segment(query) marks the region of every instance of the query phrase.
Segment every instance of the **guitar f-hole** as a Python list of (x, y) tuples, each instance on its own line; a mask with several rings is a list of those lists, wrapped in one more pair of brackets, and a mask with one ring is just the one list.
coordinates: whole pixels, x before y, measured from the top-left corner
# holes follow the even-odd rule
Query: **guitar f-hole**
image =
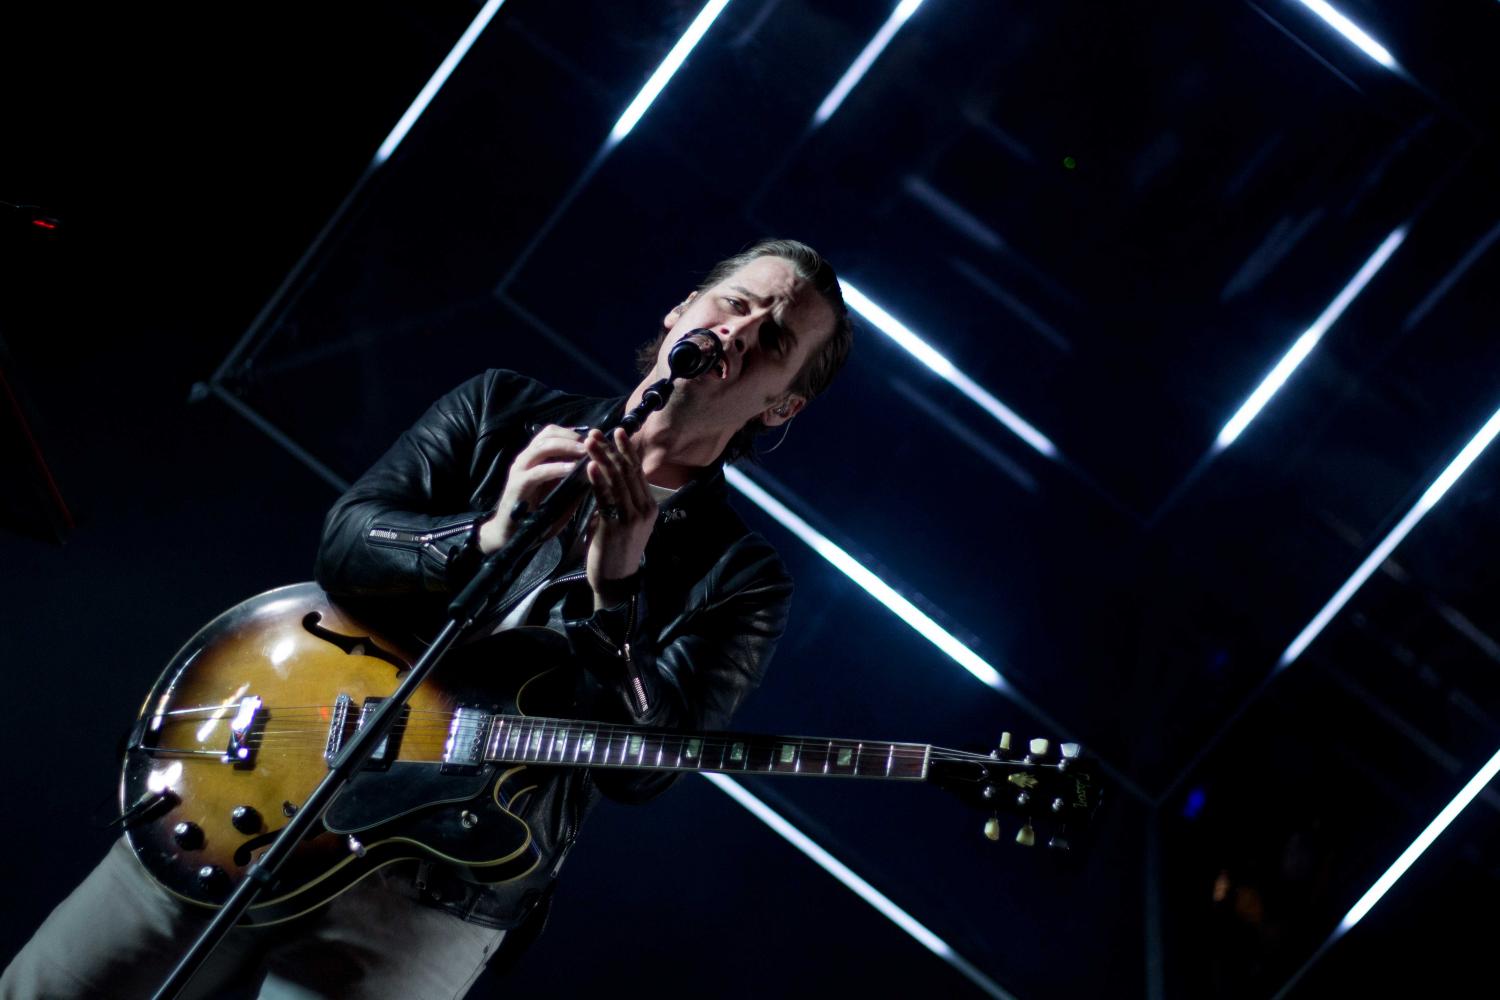
[(359, 636), (345, 635), (327, 628), (321, 625), (322, 615), (314, 610), (303, 617), (302, 624), (305, 630), (314, 636), (338, 647), (347, 655), (356, 656), (370, 656), (391, 664), (399, 675), (408, 669), (408, 664), (395, 655), (382, 648), (369, 635)]

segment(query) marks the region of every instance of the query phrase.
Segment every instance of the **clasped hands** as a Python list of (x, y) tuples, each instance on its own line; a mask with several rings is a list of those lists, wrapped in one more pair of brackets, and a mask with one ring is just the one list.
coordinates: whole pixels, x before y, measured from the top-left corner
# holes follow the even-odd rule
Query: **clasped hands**
[[(641, 445), (619, 428), (608, 438), (597, 428), (582, 436), (573, 429), (550, 425), (542, 429), (512, 462), (497, 510), (479, 529), (479, 549), (487, 555), (505, 545), (515, 527), (509, 513), (523, 500), (528, 509), (534, 508), (580, 459), (589, 458), (586, 473), (599, 505), (590, 521), (586, 571), (597, 609), (617, 604), (624, 596), (621, 584), (636, 575), (659, 510), (643, 473)], [(552, 526), (548, 534), (555, 534), (572, 514), (572, 508)]]

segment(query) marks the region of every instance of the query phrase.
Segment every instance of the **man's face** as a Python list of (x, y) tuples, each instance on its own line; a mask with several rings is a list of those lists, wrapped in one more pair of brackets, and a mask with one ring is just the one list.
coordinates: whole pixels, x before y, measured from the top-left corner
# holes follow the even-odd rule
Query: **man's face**
[(663, 318), (668, 332), (659, 352), (653, 377), (665, 377), (667, 353), (683, 334), (698, 328), (714, 331), (724, 347), (724, 364), (692, 381), (678, 383), (671, 403), (720, 429), (736, 431), (752, 418), (760, 417), (767, 427), (777, 426), (794, 416), (807, 401), (788, 388), (810, 357), (834, 331), (833, 308), (780, 257), (760, 257), (741, 268), (714, 287), (692, 294)]

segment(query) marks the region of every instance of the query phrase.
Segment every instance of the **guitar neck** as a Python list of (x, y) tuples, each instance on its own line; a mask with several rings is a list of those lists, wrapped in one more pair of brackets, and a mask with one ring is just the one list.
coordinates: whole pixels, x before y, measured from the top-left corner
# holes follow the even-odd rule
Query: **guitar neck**
[(909, 780), (926, 780), (931, 745), (708, 732), (700, 733), (661, 731), (586, 721), (492, 714), (464, 731), (456, 722), (453, 738), (460, 741), (483, 741), (483, 760), (496, 763), (531, 763), (652, 770), (706, 771)]

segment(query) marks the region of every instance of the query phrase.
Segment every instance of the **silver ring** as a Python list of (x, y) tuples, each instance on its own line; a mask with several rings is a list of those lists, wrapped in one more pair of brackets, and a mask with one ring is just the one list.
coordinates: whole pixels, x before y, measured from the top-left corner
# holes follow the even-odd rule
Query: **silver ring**
[(610, 504), (605, 504), (600, 506), (599, 510), (601, 518), (608, 521), (619, 521), (621, 518), (621, 509), (618, 505)]

